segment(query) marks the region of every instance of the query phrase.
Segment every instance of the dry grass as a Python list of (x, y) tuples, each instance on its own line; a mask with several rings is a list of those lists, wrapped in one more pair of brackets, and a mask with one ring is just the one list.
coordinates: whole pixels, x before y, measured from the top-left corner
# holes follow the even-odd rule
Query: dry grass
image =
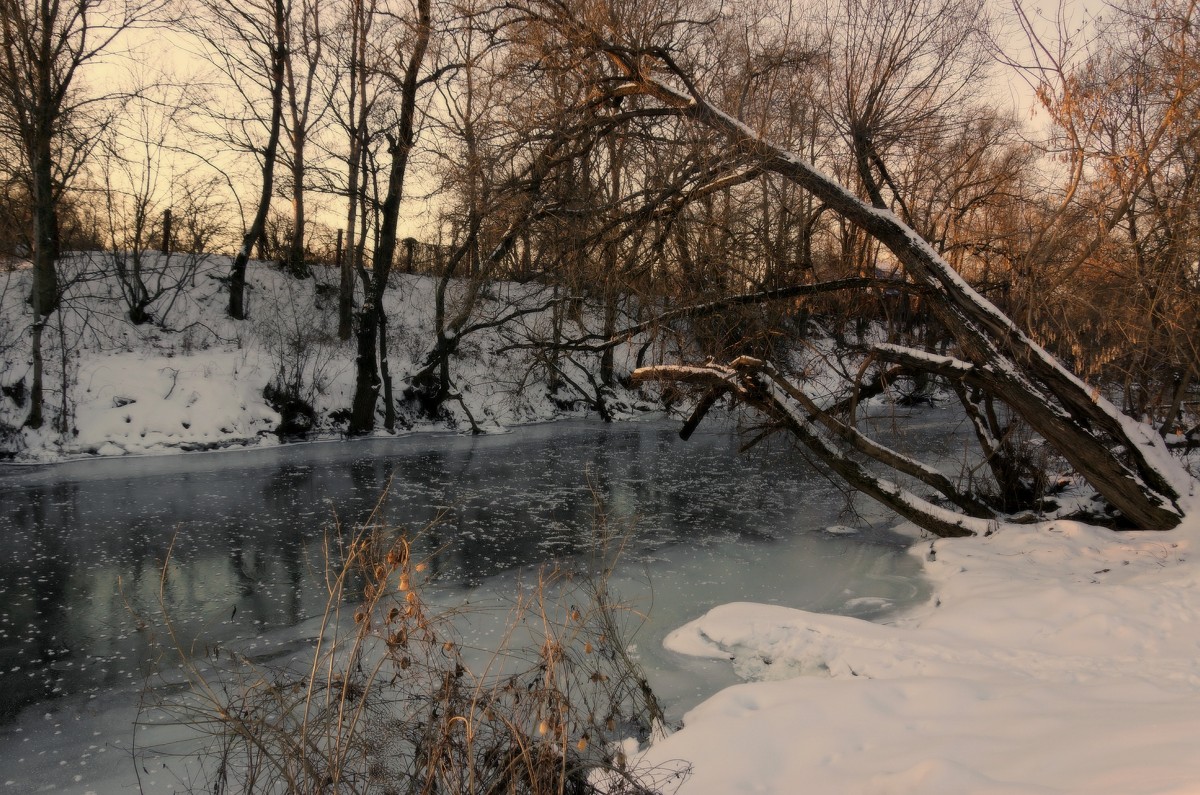
[(179, 696), (151, 699), (147, 709), (166, 711), (173, 720), (206, 738), (202, 773), (192, 789), (212, 793), (454, 793), (458, 794), (653, 793), (678, 786), (687, 768), (640, 770), (621, 748), (624, 737), (644, 739), (662, 726), (662, 713), (635, 661), (628, 655), (628, 633), (641, 622), (607, 587), (624, 536), (613, 535), (598, 504), (595, 550), (575, 571), (549, 566), (511, 597), (497, 646), (486, 650), (464, 646), (454, 613), (433, 609), (422, 595), (429, 561), (416, 559), (410, 539), (369, 519), (346, 534), (336, 527), (326, 539), (325, 583), (328, 596), (320, 630), (304, 663), (259, 663), (233, 651), (185, 648), (164, 615), (164, 671), (182, 671), (187, 684)]

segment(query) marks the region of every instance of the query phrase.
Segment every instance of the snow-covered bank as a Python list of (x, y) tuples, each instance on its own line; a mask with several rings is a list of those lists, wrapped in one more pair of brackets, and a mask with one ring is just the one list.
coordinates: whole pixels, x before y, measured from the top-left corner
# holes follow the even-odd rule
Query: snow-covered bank
[(820, 793), (898, 795), (905, 793), (1075, 793), (1093, 795), (1200, 793), (1200, 562), (1194, 560), (1200, 538), (1200, 521), (1166, 534), (1122, 534), (1067, 522), (1004, 528), (990, 537), (922, 542), (915, 547), (936, 587), (932, 602), (887, 626), (767, 605), (732, 604), (719, 607), (668, 636), (667, 647), (682, 653), (727, 659), (748, 683), (725, 690), (687, 714), (685, 729), (647, 751), (646, 762), (688, 759), (694, 771), (681, 793)]
[[(46, 424), (38, 431), (21, 427), (28, 415), (33, 363), (28, 268), (0, 273), (0, 458), (41, 463), (105, 455), (148, 454), (278, 444), (284, 409), (270, 391), (291, 393), (312, 411), (282, 432), (289, 437), (301, 432), (312, 438), (338, 438), (345, 432), (354, 390), (355, 342), (337, 340), (335, 272), (324, 268), (313, 279), (297, 280), (264, 263), (253, 263), (248, 272), (248, 320), (235, 322), (226, 315), (228, 257), (146, 255), (147, 281), (152, 274), (173, 286), (147, 307), (153, 323), (131, 324), (125, 292), (107, 253), (68, 256), (59, 264), (66, 287), (61, 310), (52, 315), (43, 335)], [(534, 352), (504, 347), (544, 332), (551, 322), (548, 310), (522, 316), (520, 322), (489, 327), (462, 340), (449, 368), (455, 397), (437, 423), (419, 415), (413, 406), (400, 406), (399, 423), (403, 429), (478, 427), (487, 431), (587, 412), (587, 396), (578, 391), (589, 380), (574, 369), (596, 364), (585, 356), (560, 366), (568, 376), (552, 387)], [(386, 295), (390, 363), (398, 398), (435, 343), (434, 277), (396, 274)], [(474, 302), (472, 317), (486, 320), (518, 306), (548, 306), (548, 289), (538, 284), (490, 284)], [(631, 414), (638, 397), (619, 388), (610, 394), (613, 415)], [(471, 286), (452, 283), (447, 300), (452, 309)], [(628, 372), (625, 346), (617, 350), (619, 371)], [(384, 425), (380, 399), (378, 428)]]

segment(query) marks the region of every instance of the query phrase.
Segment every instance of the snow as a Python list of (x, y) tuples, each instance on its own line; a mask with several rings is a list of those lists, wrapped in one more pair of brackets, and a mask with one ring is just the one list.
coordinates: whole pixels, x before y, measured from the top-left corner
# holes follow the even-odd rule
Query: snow
[(687, 759), (694, 768), (681, 793), (787, 792), (872, 793), (1064, 793), (1130, 795), (1200, 792), (1200, 760), (1194, 741), (1200, 726), (1200, 570), (1191, 558), (1200, 535), (1200, 522), (1167, 534), (1122, 534), (1068, 522), (1005, 527), (990, 536), (917, 543), (914, 547), (935, 587), (931, 601), (886, 625), (769, 605), (738, 603), (720, 606), (670, 634), (664, 644), (675, 653), (727, 660), (746, 683), (722, 691), (685, 715), (684, 729), (645, 752), (645, 764)]
[(81, 401), (75, 417), (79, 432), (74, 443), (84, 449), (96, 449), (98, 454), (150, 453), (171, 451), (192, 442), (238, 439), (250, 443), (274, 443), (273, 429), (280, 423), (280, 415), (266, 404), (261, 391), (272, 375), (239, 351), (214, 351), (152, 360), (141, 354), (121, 353), (85, 359), (80, 368), (80, 380), (86, 400)]
[(910, 359), (927, 362), (938, 368), (944, 368), (968, 372), (974, 369), (974, 365), (956, 358), (935, 354), (910, 347), (886, 343), (878, 343), (874, 347), (878, 352), (895, 354)]
[[(54, 315), (44, 337), (47, 424), (39, 431), (21, 428), (29, 409), (26, 393), (32, 382), (28, 295), (30, 269), (0, 271), (0, 388), (0, 455), (27, 464), (102, 456), (277, 445), (281, 417), (264, 395), (265, 387), (279, 382), (296, 383), (317, 416), (310, 438), (338, 438), (344, 433), (354, 390), (354, 342), (336, 339), (335, 271), (319, 268), (315, 279), (297, 281), (269, 265), (252, 261), (247, 271), (247, 321), (233, 321), (226, 316), (228, 293), (221, 280), (229, 269), (229, 257), (147, 256), (146, 268), (178, 279), (184, 288), (167, 293), (148, 307), (155, 322), (136, 326), (127, 321), (120, 286), (105, 254), (79, 253), (59, 263), (67, 287), (61, 312)], [(517, 323), (464, 336), (450, 368), (454, 389), (463, 399), (446, 404), (447, 416), (434, 424), (401, 407), (401, 426), (413, 430), (469, 427), (470, 417), (486, 432), (582, 413), (562, 408), (573, 403), (583, 410), (586, 396), (567, 389), (552, 395), (540, 379), (532, 352), (517, 350), (497, 352), (526, 335), (545, 335), (552, 321), (539, 285), (496, 283), (474, 305), (474, 318), (485, 321), (520, 310), (530, 312)], [(391, 371), (399, 391), (421, 367), (435, 340), (434, 315), (436, 280), (431, 276), (395, 274), (386, 295)], [(618, 416), (639, 414), (639, 395), (617, 388), (610, 395), (609, 411)], [(463, 283), (448, 285), (448, 316), (470, 298)], [(615, 348), (617, 368), (626, 367), (639, 337)], [(65, 409), (69, 431), (63, 435), (54, 429)], [(577, 383), (588, 383), (568, 362), (562, 365)], [(380, 400), (377, 427), (384, 425)], [(574, 359), (588, 366), (587, 354)]]

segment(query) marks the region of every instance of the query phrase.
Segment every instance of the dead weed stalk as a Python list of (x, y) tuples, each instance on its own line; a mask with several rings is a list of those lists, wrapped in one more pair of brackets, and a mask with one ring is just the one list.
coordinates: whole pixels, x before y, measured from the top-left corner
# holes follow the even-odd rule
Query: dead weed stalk
[[(496, 648), (465, 647), (455, 612), (434, 608), (425, 597), (429, 559), (417, 559), (412, 539), (375, 521), (377, 512), (344, 536), (337, 526), (326, 537), (325, 551), (326, 608), (308, 654), (299, 662), (261, 662), (230, 649), (186, 648), (174, 632), (160, 592), (166, 630), (163, 647), (173, 664), (159, 668), (184, 674), (173, 695), (148, 705), (207, 738), (202, 775), (192, 789), (214, 793), (411, 793), (415, 795), (642, 795), (674, 788), (686, 774), (686, 765), (646, 770), (626, 754), (630, 736), (643, 741), (663, 726), (662, 712), (627, 645), (640, 620), (608, 587), (625, 535), (611, 532), (599, 501), (593, 555), (576, 567), (548, 566), (511, 598)], [(165, 590), (169, 560), (161, 578)]]

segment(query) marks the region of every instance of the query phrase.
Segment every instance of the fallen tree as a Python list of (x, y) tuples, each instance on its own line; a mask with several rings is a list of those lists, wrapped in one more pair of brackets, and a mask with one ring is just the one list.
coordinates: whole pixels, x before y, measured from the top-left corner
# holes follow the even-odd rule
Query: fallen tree
[[(1007, 406), (1093, 487), (1113, 513), (1112, 522), (1135, 529), (1166, 530), (1177, 526), (1184, 514), (1183, 500), (1196, 492), (1196, 483), (1152, 428), (1124, 415), (1096, 388), (1084, 383), (964, 280), (932, 246), (876, 198), (872, 204), (710, 101), (667, 49), (619, 43), (563, 5), (555, 4), (545, 20), (562, 33), (568, 43), (596, 59), (597, 88), (617, 100), (637, 101), (675, 113), (721, 133), (738, 154), (754, 156), (763, 168), (796, 184), (890, 251), (923, 298), (930, 313), (955, 342), (954, 356), (936, 355), (916, 347), (880, 343), (870, 353), (876, 360), (947, 380), (961, 395), (994, 471), (1004, 471), (1005, 446), (994, 437), (995, 423), (987, 423), (985, 407), (997, 402)], [(928, 468), (873, 443), (853, 429), (853, 420), (822, 411), (797, 383), (783, 377), (770, 363), (742, 357), (727, 365), (711, 362), (701, 366), (668, 365), (637, 370), (634, 378), (698, 384), (708, 389), (699, 416), (717, 393), (728, 393), (760, 410), (800, 440), (839, 477), (939, 536), (979, 533), (995, 515), (971, 495), (949, 488)], [(870, 473), (848, 455), (849, 448), (932, 486), (958, 508), (952, 512)]]
[[(767, 415), (780, 427), (799, 439), (821, 462), (855, 489), (874, 498), (902, 516), (943, 537), (981, 534), (994, 525), (995, 513), (982, 502), (962, 492), (941, 472), (869, 438), (847, 423), (820, 409), (812, 399), (768, 362), (743, 355), (728, 365), (709, 363), (700, 366), (666, 365), (642, 368), (633, 372), (635, 382), (662, 381), (702, 386), (707, 390), (684, 428), (683, 435), (688, 437), (717, 400), (727, 394)], [(942, 507), (871, 471), (822, 433), (819, 424), (863, 455), (916, 479), (936, 491), (963, 511), (959, 513)]]

